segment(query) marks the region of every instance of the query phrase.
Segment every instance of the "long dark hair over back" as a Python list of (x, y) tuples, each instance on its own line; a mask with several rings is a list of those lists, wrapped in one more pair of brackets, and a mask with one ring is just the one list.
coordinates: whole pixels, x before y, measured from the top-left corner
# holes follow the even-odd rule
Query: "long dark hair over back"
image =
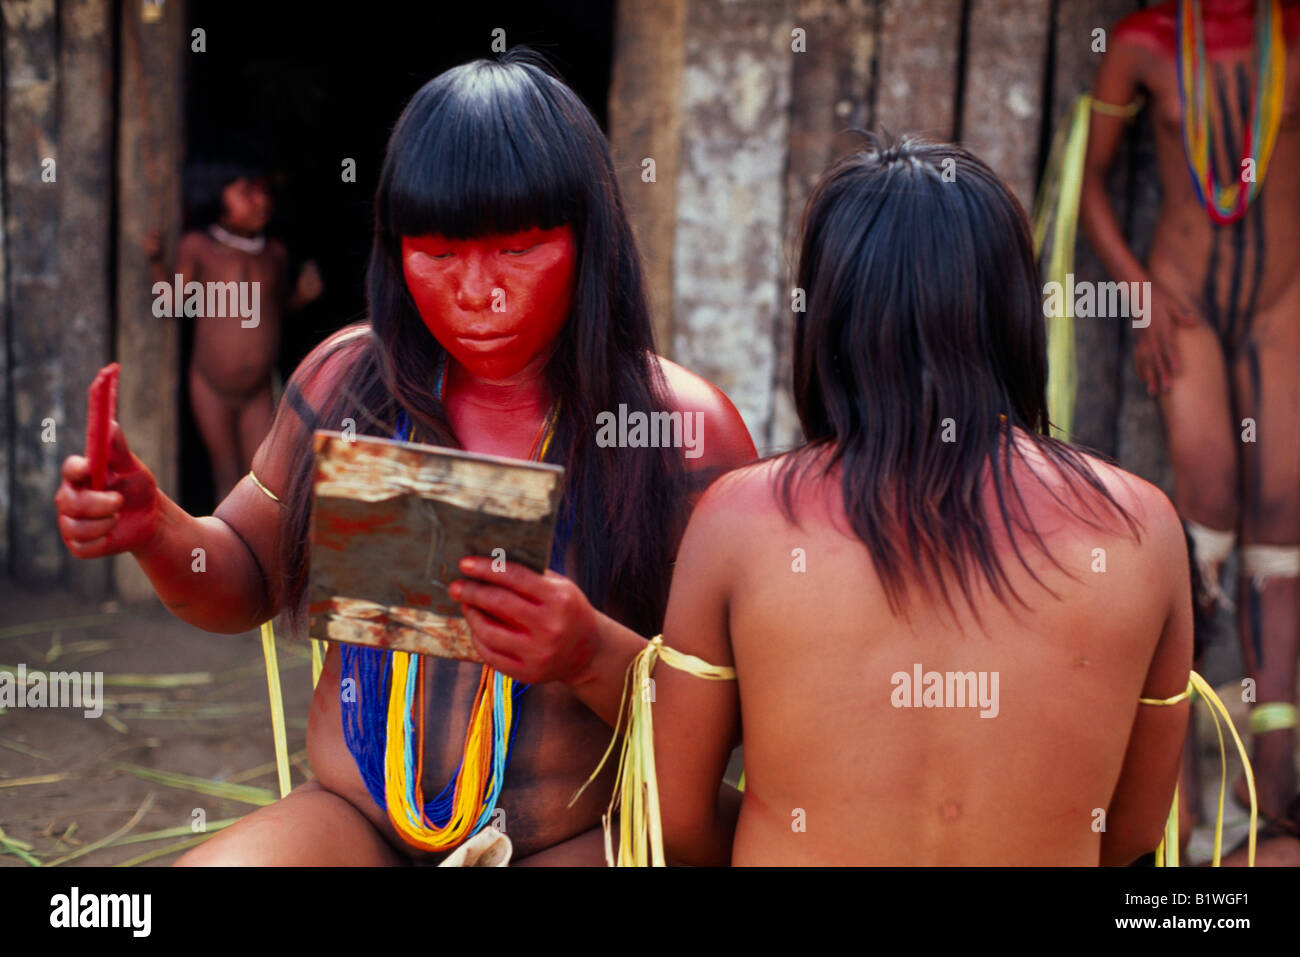
[[(544, 373), (551, 390), (563, 399), (548, 459), (567, 468), (562, 514), (572, 513), (571, 541), (580, 564), (576, 580), (592, 603), (645, 635), (659, 631), (671, 575), (671, 565), (687, 512), (679, 450), (598, 448), (595, 441), (597, 414), (625, 402), (630, 409), (663, 410), (667, 388), (657, 360), (642, 270), (606, 140), (589, 110), (536, 53), (516, 47), (497, 60), (478, 59), (444, 72), (424, 85), (409, 101), (391, 134), (374, 202), (374, 242), (367, 275), (368, 335), (337, 345), (355, 351), (342, 386), (316, 417), (317, 427), (338, 430), (346, 417), (354, 417), (358, 432), (390, 436), (400, 409), (414, 425), (416, 442), (460, 447), (433, 388), (433, 371), (445, 352), (423, 323), (402, 275), (401, 237), (437, 233), (458, 238), (571, 224), (576, 242), (575, 281), (571, 311)], [(288, 580), (286, 606), (295, 632), (302, 623), (308, 564), (312, 456), (305, 454), (291, 482), (283, 558)]]
[(1046, 404), (1047, 357), (1042, 298), (1027, 219), (1018, 201), (982, 161), (961, 147), (908, 137), (896, 142), (878, 141), (837, 161), (820, 180), (806, 206), (795, 283), (806, 294), (806, 312), (796, 313), (793, 352), (795, 405), (807, 442), (788, 456), (778, 472), (778, 496), (786, 518), (794, 519), (799, 483), (841, 467), (843, 508), (853, 531), (868, 549), (893, 611), (907, 607), (909, 578), (938, 591), (953, 608), (948, 582), (955, 580), (971, 610), (979, 575), (999, 600), (1024, 603), (998, 558), (984, 503), (985, 480), (991, 477), (999, 515), (1021, 564), (1042, 585), (1020, 549), (1021, 534), (1048, 554), (1042, 538), (1027, 520), (1022, 494), (1012, 475), (1013, 457), (1026, 458), (1018, 434), (1059, 474), (1078, 500), (1067, 503), (1072, 511), (1099, 526), (1120, 517), (1135, 537), (1139, 527), (1077, 450), (1050, 436)]

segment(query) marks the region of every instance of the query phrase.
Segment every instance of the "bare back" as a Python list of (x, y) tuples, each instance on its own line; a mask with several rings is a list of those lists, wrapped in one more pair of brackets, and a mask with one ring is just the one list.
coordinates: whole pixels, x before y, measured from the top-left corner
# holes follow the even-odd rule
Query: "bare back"
[[(913, 585), (909, 622), (892, 613), (865, 546), (847, 532), (837, 479), (807, 485), (798, 503), (799, 528), (782, 518), (771, 492), (771, 462), (725, 477), (698, 509), (679, 558), (679, 576), (703, 567), (691, 550), (709, 547), (725, 573), (706, 587), (725, 592), (725, 626), (738, 675), (747, 787), (735, 836), (733, 864), (864, 864), (881, 865), (1098, 864), (1105, 814), (1111, 809), (1136, 721), (1159, 724), (1161, 760), (1148, 763), (1143, 829), (1160, 820), (1172, 794), (1185, 713), (1138, 716), (1140, 694), (1171, 696), (1185, 687), (1191, 662), (1190, 604), (1185, 547), (1172, 508), (1156, 489), (1115, 469), (1096, 466), (1114, 495), (1145, 526), (1139, 546), (1116, 518), (1113, 531), (1101, 532), (1080, 521), (1081, 507), (1061, 508), (1033, 478), (1019, 477), (1030, 520), (1069, 576), (1026, 542), (1027, 563), (1061, 599), (1052, 598), (1019, 563), (1004, 533), (997, 538), (998, 557), (1030, 610), (1001, 603), (984, 587), (976, 598), (982, 631), (956, 591), (957, 618), (941, 602)], [(672, 644), (710, 618), (706, 602), (678, 594), (675, 582), (664, 639)], [(707, 682), (659, 669), (660, 702)], [(716, 662), (725, 653), (705, 639), (686, 649)], [(929, 672), (975, 675), (948, 682), (937, 697)], [(656, 724), (674, 736), (677, 718), (657, 705)]]

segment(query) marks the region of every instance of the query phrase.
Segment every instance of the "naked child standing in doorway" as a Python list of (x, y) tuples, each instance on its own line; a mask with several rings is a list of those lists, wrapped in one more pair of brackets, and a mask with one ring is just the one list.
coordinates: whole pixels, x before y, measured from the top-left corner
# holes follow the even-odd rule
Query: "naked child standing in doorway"
[(154, 315), (194, 320), (195, 340), (188, 371), (189, 395), (194, 417), (211, 461), (216, 498), (221, 501), (250, 466), (254, 452), (270, 428), (274, 409), (273, 378), (281, 344), (283, 316), (319, 298), (324, 287), (314, 261), (303, 264), (292, 290), (289, 285), (289, 256), (282, 242), (264, 235), (274, 207), (269, 178), (260, 167), (240, 160), (192, 167), (187, 177), (187, 192), (196, 227), (182, 236), (174, 270), (163, 263), (161, 235), (152, 232), (145, 243), (154, 281)]

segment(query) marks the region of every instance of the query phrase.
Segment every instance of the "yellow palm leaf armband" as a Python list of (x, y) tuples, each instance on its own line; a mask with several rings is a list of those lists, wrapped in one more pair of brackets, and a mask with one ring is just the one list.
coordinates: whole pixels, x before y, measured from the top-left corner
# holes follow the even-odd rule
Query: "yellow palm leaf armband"
[[(735, 680), (736, 673), (733, 667), (711, 665), (697, 657), (679, 652), (663, 644), (661, 635), (656, 635), (635, 658), (628, 669), (623, 689), (619, 722), (612, 739), (596, 769), (573, 797), (570, 807), (603, 770), (626, 723), (615, 786), (606, 815), (603, 819), (606, 860), (610, 866), (665, 866), (658, 787), (654, 755), (653, 716), (649, 691), (651, 670), (660, 658), (669, 666), (695, 676), (713, 680)], [(617, 805), (619, 815), (619, 839), (617, 859), (613, 852), (612, 818)]]
[(1251, 713), (1250, 724), (1253, 733), (1260, 734), (1278, 730), (1287, 730), (1297, 728), (1297, 709), (1295, 705), (1287, 702), (1264, 702), (1256, 705)]
[[(1189, 686), (1178, 695), (1164, 699), (1139, 698), (1139, 703), (1145, 705), (1167, 706), (1177, 704), (1194, 693), (1206, 701), (1215, 724), (1221, 759), (1221, 780), (1218, 798), (1212, 866), (1220, 866), (1221, 861), (1224, 808), (1227, 778), (1227, 759), (1220, 716), (1226, 724), (1236, 745), (1243, 764), (1250, 798), (1250, 827), (1248, 839), (1248, 866), (1254, 867), (1258, 812), (1253, 773), (1247, 751), (1232, 722), (1226, 707), (1205, 679), (1193, 670), (1189, 676)], [(1174, 795), (1164, 835), (1156, 851), (1156, 867), (1179, 866), (1179, 787), (1175, 785)]]

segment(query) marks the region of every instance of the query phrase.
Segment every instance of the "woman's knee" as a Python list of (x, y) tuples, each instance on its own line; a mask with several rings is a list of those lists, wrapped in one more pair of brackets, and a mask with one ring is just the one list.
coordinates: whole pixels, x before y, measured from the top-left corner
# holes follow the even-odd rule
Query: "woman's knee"
[(363, 814), (346, 800), (312, 781), (300, 786), (283, 799), (256, 811), (183, 855), (173, 866), (323, 866), (340, 865), (385, 866), (400, 865), (404, 862)]

